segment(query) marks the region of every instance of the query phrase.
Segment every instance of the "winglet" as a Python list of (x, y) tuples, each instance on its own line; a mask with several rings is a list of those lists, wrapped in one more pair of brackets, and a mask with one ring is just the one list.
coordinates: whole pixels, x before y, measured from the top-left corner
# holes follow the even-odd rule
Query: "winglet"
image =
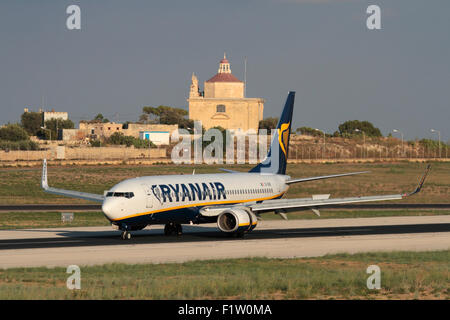
[(421, 189), (429, 172), (431, 169), (431, 164), (429, 164), (426, 169), (425, 172), (420, 180), (418, 185), (416, 189), (412, 192), (408, 193), (406, 193), (402, 196), (405, 197), (413, 195), (419, 192), (420, 192)]
[(44, 158), (43, 163), (42, 174), (41, 185), (44, 190), (48, 189), (47, 172), (47, 160), (45, 159)]

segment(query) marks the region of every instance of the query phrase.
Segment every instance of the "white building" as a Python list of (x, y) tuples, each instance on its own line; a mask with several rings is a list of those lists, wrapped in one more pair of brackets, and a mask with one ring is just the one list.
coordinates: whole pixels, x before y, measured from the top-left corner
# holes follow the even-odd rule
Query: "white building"
[(42, 112), (43, 116), (43, 121), (44, 123), (49, 120), (54, 119), (64, 120), (68, 120), (68, 112), (56, 112), (53, 110), (51, 111), (46, 111)]
[(139, 138), (143, 140), (149, 140), (155, 144), (156, 145), (169, 145), (170, 141), (170, 132), (168, 131), (140, 131), (139, 134)]

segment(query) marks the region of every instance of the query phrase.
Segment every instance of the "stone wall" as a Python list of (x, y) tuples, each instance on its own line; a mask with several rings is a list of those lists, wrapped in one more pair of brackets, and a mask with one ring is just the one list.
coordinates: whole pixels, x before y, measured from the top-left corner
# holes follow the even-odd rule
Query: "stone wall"
[(123, 147), (103, 147), (95, 148), (89, 147), (73, 148), (61, 146), (57, 147), (53, 147), (47, 150), (33, 151), (12, 151), (6, 152), (2, 150), (0, 152), (0, 161), (10, 161), (25, 160), (27, 161), (48, 159), (53, 160), (57, 159), (64, 160), (116, 160), (139, 159), (153, 159), (166, 158), (166, 148), (138, 149), (131, 147), (127, 148)]

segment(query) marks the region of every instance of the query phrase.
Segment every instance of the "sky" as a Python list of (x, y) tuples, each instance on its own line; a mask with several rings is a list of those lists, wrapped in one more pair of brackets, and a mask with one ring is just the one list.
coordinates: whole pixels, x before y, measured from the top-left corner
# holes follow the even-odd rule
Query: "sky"
[[(192, 0), (188, 1), (100, 0), (77, 1), (53, 0), (1, 0), (0, 8), (0, 124), (19, 122), (25, 106), (35, 111), (41, 108), (67, 112), (76, 125), (80, 119), (92, 119), (98, 112), (113, 121), (137, 121), (143, 106), (169, 105), (186, 109), (191, 76), (194, 71), (201, 84), (215, 74), (225, 51), (230, 62), (233, 75), (244, 80), (244, 60), (247, 56), (247, 97), (265, 98), (264, 117), (279, 116), (288, 92), (296, 90), (296, 97), (293, 127), (309, 126), (332, 133), (346, 120), (368, 120), (386, 135), (394, 129), (401, 131), (406, 139), (438, 138), (430, 129), (440, 130), (442, 141), (450, 141), (450, 2), (446, 0), (392, 0), (388, 1), (328, 0)], [(81, 30), (68, 30), (66, 7), (74, 4), (81, 8)], [(381, 12), (381, 30), (369, 30), (365, 23), (370, 14), (366, 13), (368, 5), (379, 5)]]

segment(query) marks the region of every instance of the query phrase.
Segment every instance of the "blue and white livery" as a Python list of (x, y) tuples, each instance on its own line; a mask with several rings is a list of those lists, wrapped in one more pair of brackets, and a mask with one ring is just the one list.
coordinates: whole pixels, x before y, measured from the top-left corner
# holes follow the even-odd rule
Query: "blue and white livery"
[(191, 223), (198, 224), (216, 222), (219, 229), (229, 234), (240, 235), (251, 231), (257, 226), (259, 213), (274, 212), (286, 218), (285, 212), (290, 210), (311, 209), (319, 215), (318, 207), (330, 205), (401, 199), (419, 192), (428, 173), (428, 168), (415, 191), (409, 193), (375, 196), (352, 197), (331, 199), (327, 196), (315, 196), (311, 198), (289, 199), (281, 199), (288, 190), (290, 185), (294, 183), (354, 175), (366, 172), (357, 172), (305, 178), (293, 179), (286, 174), (295, 92), (289, 93), (266, 158), (248, 172), (239, 172), (223, 169), (229, 173), (211, 174), (148, 176), (124, 180), (114, 186), (104, 195), (99, 195), (49, 187), (47, 180), (47, 163), (44, 159), (41, 185), (43, 189), (50, 193), (94, 201), (102, 203), (102, 210), (107, 219), (122, 232), (122, 239), (131, 239), (130, 231), (142, 229), (151, 224), (165, 224), (165, 235), (182, 233), (181, 225)]

